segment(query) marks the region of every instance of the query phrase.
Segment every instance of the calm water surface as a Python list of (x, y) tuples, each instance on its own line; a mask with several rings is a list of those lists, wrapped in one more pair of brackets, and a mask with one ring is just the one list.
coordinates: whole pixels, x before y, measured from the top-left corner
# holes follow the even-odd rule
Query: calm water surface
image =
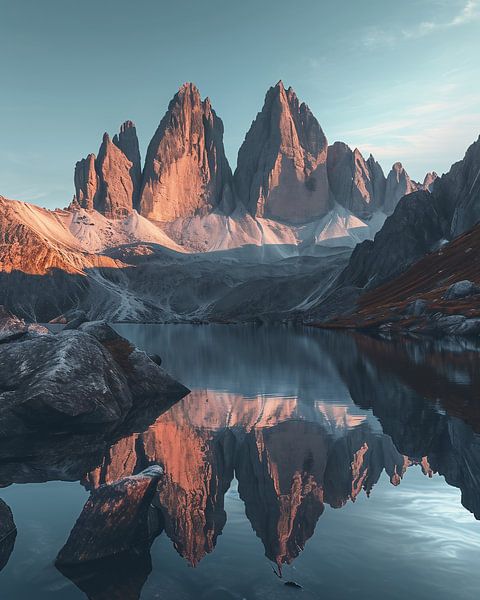
[[(477, 599), (480, 582), (480, 357), (478, 348), (453, 343), (413, 342), (392, 343), (365, 337), (294, 328), (167, 325), (116, 325), (116, 329), (146, 351), (161, 354), (165, 368), (193, 391), (143, 430), (136, 430), (106, 446), (89, 437), (57, 444), (38, 440), (22, 450), (3, 451), (0, 466), (0, 496), (12, 509), (18, 532), (10, 558), (0, 574), (0, 597), (10, 600), (91, 598), (96, 600), (173, 598), (178, 599), (270, 599), (294, 597), (332, 599), (368, 598)], [(164, 529), (142, 557), (76, 578), (61, 574), (53, 565), (92, 488), (139, 471), (154, 462), (164, 466), (166, 474), (155, 499), (164, 520)], [(302, 586), (303, 591), (283, 585), (291, 579)]]

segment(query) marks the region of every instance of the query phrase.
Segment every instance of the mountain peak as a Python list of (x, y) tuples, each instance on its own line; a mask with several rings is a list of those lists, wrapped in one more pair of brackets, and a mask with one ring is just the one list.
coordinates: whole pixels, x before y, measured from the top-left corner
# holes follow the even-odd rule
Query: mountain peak
[(300, 105), (292, 88), (285, 90), (283, 82), (279, 81), (275, 87), (270, 88), (267, 92), (262, 110), (258, 113), (239, 151), (237, 167), (235, 174), (236, 191), (241, 202), (253, 216), (270, 218), (292, 223), (302, 223), (321, 217), (328, 212), (330, 205), (328, 183), (326, 168), (327, 140), (318, 122), (305, 104)]
[(223, 145), (223, 123), (215, 114), (207, 97), (202, 103), (199, 89), (192, 83), (185, 83), (174, 96), (148, 147), (139, 206), (142, 215), (157, 221), (171, 221), (178, 218), (207, 213), (225, 203), (231, 206), (231, 171), (226, 158)]
[(190, 82), (185, 82), (187, 83), (182, 84), (179, 89), (176, 95), (177, 96), (182, 98), (188, 95), (200, 98), (200, 93), (198, 88), (195, 84)]
[(134, 122), (130, 120), (127, 120), (121, 124), (120, 129), (120, 134), (125, 133), (127, 133), (127, 131), (136, 129), (135, 124)]

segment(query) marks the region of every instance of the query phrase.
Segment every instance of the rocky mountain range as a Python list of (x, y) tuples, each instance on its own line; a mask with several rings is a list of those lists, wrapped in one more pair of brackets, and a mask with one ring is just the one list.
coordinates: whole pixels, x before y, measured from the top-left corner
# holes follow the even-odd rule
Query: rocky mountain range
[(404, 272), (413, 263), (467, 231), (480, 219), (480, 142), (473, 143), (464, 158), (441, 177), (429, 172), (421, 184), (410, 179), (401, 163), (395, 163), (387, 176), (373, 156), (367, 158), (341, 141), (329, 146), (323, 130), (307, 105), (280, 81), (267, 92), (263, 107), (256, 116), (239, 151), (234, 175), (230, 167), (223, 146), (223, 122), (193, 84), (184, 84), (174, 96), (149, 145), (143, 166), (134, 122), (126, 121), (112, 138), (105, 132), (97, 155), (90, 154), (75, 165), (75, 196), (68, 209), (51, 211), (29, 204), (0, 198), (0, 302), (23, 317), (36, 321), (63, 317), (80, 308), (94, 318), (141, 321), (200, 320), (238, 321), (261, 319), (305, 319), (317, 322), (355, 310), (358, 298)]
[[(352, 312), (355, 306), (360, 306), (362, 311), (372, 310), (372, 316), (392, 309), (397, 311), (420, 298), (430, 297), (431, 309), (439, 308), (442, 298), (449, 286), (468, 278), (471, 283), (471, 295), (475, 296), (475, 282), (480, 283), (480, 272), (478, 268), (478, 223), (480, 216), (480, 138), (468, 148), (463, 160), (453, 165), (449, 172), (437, 179), (431, 191), (421, 190), (404, 197), (372, 241), (366, 241), (356, 247), (347, 266), (337, 279), (329, 293), (331, 299), (348, 298), (336, 313)], [(454, 304), (449, 307), (441, 307), (440, 316), (451, 315)], [(328, 298), (324, 303), (326, 310), (330, 310)], [(392, 314), (383, 323), (392, 321)], [(465, 312), (452, 312), (463, 316)], [(393, 319), (399, 320), (399, 313)], [(349, 319), (351, 324), (356, 320)]]
[(209, 99), (202, 100), (198, 89), (191, 83), (184, 84), (173, 98), (148, 147), (143, 170), (140, 166), (139, 146), (135, 128), (131, 121), (126, 121), (112, 141), (105, 133), (97, 158), (92, 154), (77, 163), (75, 171), (75, 197), (73, 205), (90, 210), (94, 208), (108, 218), (120, 218), (136, 209), (143, 216), (153, 221), (163, 223), (197, 215), (204, 216), (214, 212), (228, 216), (236, 211), (289, 224), (302, 224), (321, 219), (338, 203), (356, 216), (370, 218), (374, 211), (392, 212), (401, 197), (419, 189), (429, 189), (436, 177), (435, 173), (427, 173), (423, 185), (412, 181), (400, 163), (395, 163), (387, 177), (372, 155), (366, 161), (358, 149), (352, 150), (341, 141), (329, 146), (323, 130), (307, 105), (300, 102), (292, 88), (285, 89), (283, 82), (279, 82), (268, 90), (263, 107), (253, 122), (238, 153), (237, 167), (233, 176), (223, 146), (223, 123), (213, 109)]

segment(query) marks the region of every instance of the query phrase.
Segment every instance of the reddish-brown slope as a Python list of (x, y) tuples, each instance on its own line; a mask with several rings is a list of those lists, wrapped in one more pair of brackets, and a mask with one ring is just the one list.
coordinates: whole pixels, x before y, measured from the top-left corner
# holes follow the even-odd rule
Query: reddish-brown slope
[[(362, 295), (359, 300), (357, 310), (351, 315), (335, 318), (329, 325), (341, 327), (375, 327), (385, 322), (396, 321), (409, 303), (418, 298), (426, 299), (428, 311), (437, 310), (445, 314), (460, 314), (470, 317), (480, 317), (480, 297), (476, 295), (463, 299), (447, 301), (442, 299), (446, 290), (453, 283), (467, 279), (480, 285), (480, 223), (468, 232), (460, 236), (437, 251), (426, 256), (417, 262), (404, 273), (391, 281)], [(402, 325), (407, 324), (403, 318)]]

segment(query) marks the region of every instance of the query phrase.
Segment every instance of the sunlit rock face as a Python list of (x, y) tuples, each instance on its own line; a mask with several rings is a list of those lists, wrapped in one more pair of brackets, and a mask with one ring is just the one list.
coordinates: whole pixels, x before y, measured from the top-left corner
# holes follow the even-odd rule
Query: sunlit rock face
[(122, 151), (111, 141), (109, 136), (105, 132), (96, 163), (99, 180), (99, 187), (95, 203), (95, 208), (107, 217), (112, 218), (127, 216), (133, 209), (134, 185), (131, 174), (131, 170), (133, 165)]
[(328, 211), (331, 205), (327, 173), (327, 140), (318, 122), (306, 104), (300, 103), (292, 88), (286, 89), (281, 81), (267, 92), (263, 108), (254, 121), (238, 153), (237, 167), (234, 178), (236, 192), (239, 200), (253, 216), (270, 218), (291, 223), (303, 223), (324, 216)]
[(73, 206), (88, 209), (95, 209), (107, 217), (115, 219), (129, 215), (138, 203), (138, 197), (141, 179), (141, 171), (139, 145), (135, 127), (131, 121), (127, 121), (121, 126), (119, 134), (114, 135), (113, 142), (105, 132), (97, 157), (93, 153), (76, 163), (74, 179), (75, 185), (75, 194)]
[(152, 139), (147, 150), (140, 201), (140, 211), (143, 216), (156, 221), (172, 221), (178, 218), (206, 214), (218, 208), (227, 212), (233, 209), (233, 202), (231, 182), (231, 171), (225, 155), (223, 143), (223, 124), (214, 111), (208, 98), (202, 100), (198, 89), (192, 83), (185, 83), (171, 101), (167, 111)]
[(422, 187), (425, 190), (432, 192), (435, 182), (438, 178), (438, 174), (434, 171), (426, 174)]

